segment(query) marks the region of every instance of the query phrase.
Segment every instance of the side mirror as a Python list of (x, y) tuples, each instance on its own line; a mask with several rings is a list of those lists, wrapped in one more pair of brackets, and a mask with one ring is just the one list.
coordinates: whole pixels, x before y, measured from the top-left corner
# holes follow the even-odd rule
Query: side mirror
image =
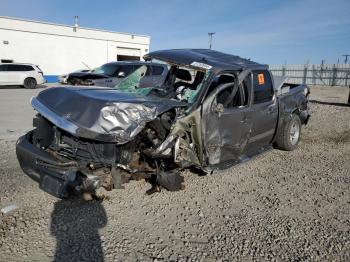
[(118, 74), (118, 78), (124, 78), (125, 77), (125, 73), (123, 72), (119, 72)]

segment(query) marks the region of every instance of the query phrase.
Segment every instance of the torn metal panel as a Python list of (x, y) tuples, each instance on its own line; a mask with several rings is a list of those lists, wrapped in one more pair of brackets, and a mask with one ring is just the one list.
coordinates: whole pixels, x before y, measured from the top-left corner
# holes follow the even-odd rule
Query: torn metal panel
[(174, 152), (174, 161), (184, 167), (192, 165), (200, 166), (204, 165), (203, 152), (203, 148), (201, 128), (201, 107), (186, 116), (179, 118), (173, 126), (171, 131), (171, 135), (178, 138), (175, 145)]

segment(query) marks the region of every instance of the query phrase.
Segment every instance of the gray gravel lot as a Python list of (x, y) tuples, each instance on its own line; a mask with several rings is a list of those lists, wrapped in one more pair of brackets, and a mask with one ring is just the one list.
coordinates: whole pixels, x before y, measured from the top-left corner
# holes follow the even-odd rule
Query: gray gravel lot
[(250, 161), (227, 170), (200, 177), (189, 172), (184, 172), (186, 189), (179, 192), (163, 192), (146, 197), (145, 192), (150, 186), (143, 181), (131, 181), (124, 190), (117, 190), (107, 193), (108, 198), (103, 201), (59, 200), (41, 191), (38, 186), (23, 174), (18, 165), (15, 154), (15, 140), (0, 140), (0, 208), (13, 203), (18, 204), (18, 209), (6, 215), (0, 214), (0, 261), (96, 261), (204, 261), (231, 260), (322, 261), (350, 261), (350, 107), (311, 104), (312, 117), (308, 126), (303, 129), (302, 140), (298, 149), (292, 152), (272, 150)]

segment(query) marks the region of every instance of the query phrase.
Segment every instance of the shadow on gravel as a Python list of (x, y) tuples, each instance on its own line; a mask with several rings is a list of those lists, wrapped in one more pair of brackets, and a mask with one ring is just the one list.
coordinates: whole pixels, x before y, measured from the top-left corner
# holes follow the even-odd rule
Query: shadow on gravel
[(104, 259), (101, 241), (98, 230), (107, 224), (107, 218), (105, 210), (101, 202), (96, 200), (89, 202), (84, 201), (80, 199), (73, 199), (71, 200), (61, 200), (55, 203), (53, 211), (51, 215), (51, 223), (50, 227), (51, 233), (56, 239), (56, 248), (54, 261), (104, 261)]

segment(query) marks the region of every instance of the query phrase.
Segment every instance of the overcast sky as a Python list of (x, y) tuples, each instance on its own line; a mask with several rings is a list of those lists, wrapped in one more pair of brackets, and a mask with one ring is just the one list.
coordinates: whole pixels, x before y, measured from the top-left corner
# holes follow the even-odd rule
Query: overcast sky
[(208, 32), (215, 32), (213, 43), (213, 49), (235, 54), (258, 62), (270, 64), (295, 63), (320, 63), (323, 58), (329, 63), (336, 63), (339, 57), (343, 62), (342, 54), (350, 54), (350, 0), (310, 0), (282, 1), (278, 0), (242, 1), (229, 0), (225, 1), (215, 0), (150, 0), (146, 1), (128, 0), (119, 1), (111, 0), (17, 0), (0, 0), (0, 15), (67, 24), (73, 24), (73, 15), (79, 15), (79, 26), (125, 32), (151, 35), (151, 50), (175, 48), (208, 48)]

